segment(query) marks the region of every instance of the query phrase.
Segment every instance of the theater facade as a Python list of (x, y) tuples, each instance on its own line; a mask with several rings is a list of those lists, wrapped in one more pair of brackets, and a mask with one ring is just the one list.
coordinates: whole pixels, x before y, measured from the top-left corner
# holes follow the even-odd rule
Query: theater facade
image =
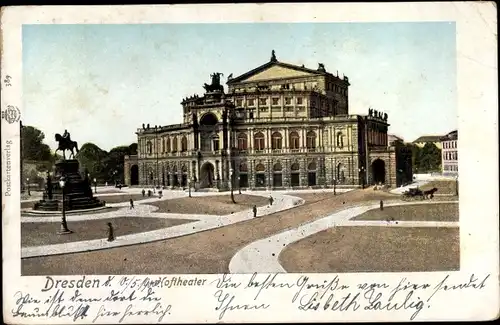
[(411, 172), (411, 168), (396, 168), (403, 163), (411, 162), (407, 154), (388, 144), (388, 114), (369, 109), (366, 115), (349, 115), (349, 78), (328, 72), (325, 66), (319, 62), (317, 70), (278, 61), (274, 52), (268, 62), (239, 76), (227, 78), (227, 92), (221, 82), (221, 73), (211, 74), (211, 84), (204, 83), (205, 92), (202, 96), (195, 95), (182, 99), (183, 123), (163, 126), (144, 124), (136, 132), (138, 139), (138, 155), (125, 157), (125, 183), (130, 186), (163, 186), (171, 188), (188, 188), (222, 190), (233, 189), (269, 189), (355, 187), (383, 183), (392, 187), (398, 186), (402, 179), (411, 179), (411, 175), (398, 175), (404, 173)]

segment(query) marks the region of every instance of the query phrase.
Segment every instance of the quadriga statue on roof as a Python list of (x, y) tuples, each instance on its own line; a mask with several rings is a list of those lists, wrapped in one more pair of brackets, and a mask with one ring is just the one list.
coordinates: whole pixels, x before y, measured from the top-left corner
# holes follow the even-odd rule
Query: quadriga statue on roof
[(223, 73), (216, 72), (212, 74), (211, 75), (212, 80), (210, 85), (205, 83), (204, 85), (204, 89), (208, 92), (212, 92), (216, 91), (223, 92), (223, 87), (220, 82), (220, 78)]

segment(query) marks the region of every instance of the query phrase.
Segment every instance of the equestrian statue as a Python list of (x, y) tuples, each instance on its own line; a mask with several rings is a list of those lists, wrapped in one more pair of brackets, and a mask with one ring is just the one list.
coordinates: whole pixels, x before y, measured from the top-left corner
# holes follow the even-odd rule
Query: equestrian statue
[(79, 151), (78, 146), (76, 141), (72, 141), (70, 137), (70, 133), (66, 130), (65, 130), (63, 135), (62, 136), (58, 133), (55, 134), (55, 139), (58, 143), (58, 147), (55, 152), (56, 154), (58, 150), (59, 151), (62, 151), (63, 155), (63, 159), (66, 160), (65, 155), (65, 151), (67, 150), (71, 152), (70, 159), (75, 157), (75, 153), (74, 153), (73, 149), (76, 149), (76, 153), (80, 152)]

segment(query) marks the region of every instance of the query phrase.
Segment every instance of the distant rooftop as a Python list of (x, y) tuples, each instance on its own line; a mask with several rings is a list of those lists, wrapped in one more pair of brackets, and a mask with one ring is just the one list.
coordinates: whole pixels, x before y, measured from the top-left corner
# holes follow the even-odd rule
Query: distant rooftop
[(424, 143), (431, 142), (440, 142), (442, 137), (442, 135), (424, 135), (426, 136), (422, 136), (413, 141), (413, 143), (419, 143), (426, 142)]

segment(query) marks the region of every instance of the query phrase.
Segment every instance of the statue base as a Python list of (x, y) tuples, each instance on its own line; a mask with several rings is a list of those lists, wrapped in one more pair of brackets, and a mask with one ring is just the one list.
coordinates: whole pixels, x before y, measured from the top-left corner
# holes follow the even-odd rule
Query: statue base
[(64, 187), (65, 207), (65, 211), (84, 210), (105, 206), (104, 202), (93, 196), (93, 194), (90, 181), (86, 175), (82, 178), (79, 172), (79, 161), (74, 160), (64, 160), (58, 161), (55, 165), (55, 172), (50, 185), (50, 189), (47, 188), (43, 199), (34, 204), (33, 210), (50, 211), (58, 211), (62, 210), (63, 189), (60, 186), (59, 181), (64, 175), (65, 183)]

